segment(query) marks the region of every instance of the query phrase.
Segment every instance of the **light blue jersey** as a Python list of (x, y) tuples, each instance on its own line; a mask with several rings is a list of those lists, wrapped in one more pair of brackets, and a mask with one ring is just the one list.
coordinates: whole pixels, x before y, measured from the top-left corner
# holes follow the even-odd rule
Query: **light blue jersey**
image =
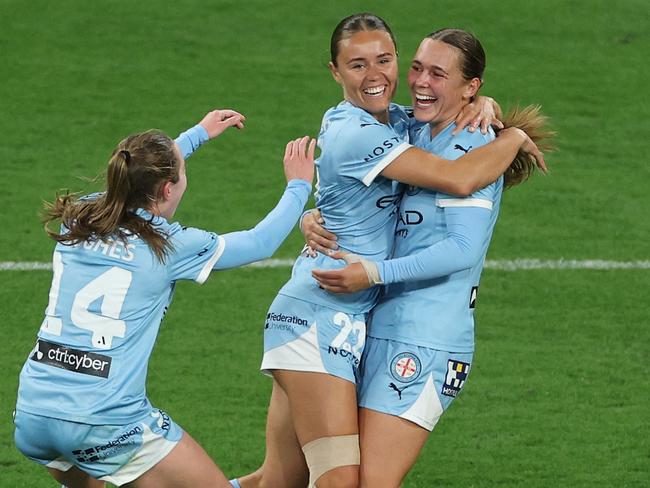
[[(374, 309), (368, 332), (369, 336), (393, 340), (445, 351), (472, 352), (474, 347), (474, 309), (481, 271), (498, 213), (503, 184), (501, 179), (465, 198), (459, 198), (434, 191), (411, 187), (407, 189), (400, 206), (400, 216), (396, 232), (394, 259), (378, 263), (380, 274), (387, 285), (378, 305)], [(465, 130), (453, 137), (451, 133), (456, 124), (452, 124), (431, 139), (429, 126), (420, 127), (413, 135), (414, 144), (446, 159), (457, 159), (471, 150), (486, 144), (495, 138), (492, 132), (486, 135)]]
[[(403, 108), (393, 103), (390, 107), (390, 124), (382, 124), (367, 112), (345, 101), (325, 112), (318, 141), (322, 156), (316, 161), (318, 180), (315, 196), (316, 204), (327, 224), (327, 229), (338, 236), (338, 243), (341, 249), (375, 260), (386, 259), (392, 250), (397, 211), (400, 195), (399, 184), (381, 176), (381, 171), (411, 146), (407, 143), (409, 119)], [(311, 275), (313, 269), (329, 269), (345, 267), (345, 262), (320, 254), (315, 258), (300, 256), (295, 263), (290, 281), (280, 290), (280, 294), (354, 314), (368, 312), (376, 301), (378, 290), (374, 289), (346, 295), (334, 295), (321, 289)]]
[[(303, 180), (292, 180), (275, 209), (253, 229), (222, 235), (170, 223), (141, 209), (136, 212), (168, 237), (173, 247), (162, 264), (142, 239), (132, 234), (126, 240), (88, 241), (72, 246), (57, 244), (53, 256), (53, 278), (48, 305), (36, 345), (21, 371), (17, 409), (31, 414), (95, 425), (136, 422), (152, 409), (144, 391), (148, 362), (161, 322), (172, 299), (177, 280), (191, 280), (202, 284), (213, 270), (237, 266), (270, 256), (286, 237), (299, 217), (312, 186)], [(183, 134), (177, 142), (186, 157), (208, 137), (200, 127)]]

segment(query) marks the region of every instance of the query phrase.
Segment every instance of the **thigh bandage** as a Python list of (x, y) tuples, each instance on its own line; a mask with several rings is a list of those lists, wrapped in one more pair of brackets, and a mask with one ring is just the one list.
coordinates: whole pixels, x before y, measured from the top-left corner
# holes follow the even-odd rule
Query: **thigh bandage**
[(309, 488), (313, 488), (316, 482), (322, 475), (331, 470), (341, 466), (356, 465), (360, 465), (360, 459), (359, 438), (358, 434), (319, 438), (304, 445), (302, 448), (310, 473)]

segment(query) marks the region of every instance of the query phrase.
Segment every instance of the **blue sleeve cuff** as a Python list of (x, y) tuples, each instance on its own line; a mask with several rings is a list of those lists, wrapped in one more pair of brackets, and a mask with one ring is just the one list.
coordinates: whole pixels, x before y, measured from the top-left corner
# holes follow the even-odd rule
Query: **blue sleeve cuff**
[(286, 186), (285, 193), (292, 193), (298, 198), (301, 211), (308, 201), (311, 190), (311, 183), (301, 179), (291, 179)]
[(311, 187), (312, 187), (311, 183), (305, 180), (301, 179), (293, 179), (288, 182), (287, 187), (288, 188), (297, 188), (295, 189), (304, 188), (308, 193), (311, 191)]
[(176, 143), (179, 147), (184, 159), (188, 158), (188, 157), (202, 145), (209, 140), (209, 136), (205, 128), (199, 124), (198, 124), (193, 127), (180, 134), (175, 140)]

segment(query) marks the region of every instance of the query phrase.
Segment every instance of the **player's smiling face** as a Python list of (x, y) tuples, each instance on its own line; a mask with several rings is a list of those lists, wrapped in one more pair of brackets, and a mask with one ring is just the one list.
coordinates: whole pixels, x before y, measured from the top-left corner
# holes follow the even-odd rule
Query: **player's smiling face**
[(398, 73), (397, 56), (394, 43), (387, 32), (381, 30), (358, 31), (349, 37), (339, 41), (339, 51), (336, 59), (337, 66), (330, 62), (329, 67), (336, 81), (343, 87), (344, 98), (354, 105), (367, 111), (380, 121), (386, 123), (388, 119), (388, 108), (397, 86)]
[(415, 119), (419, 121), (445, 125), (454, 120), (464, 105), (466, 105), (477, 92), (481, 82), (478, 78), (467, 80), (463, 77), (460, 67), (461, 53), (457, 48), (441, 41), (426, 38), (422, 41), (411, 64), (408, 75), (408, 84), (410, 89)]

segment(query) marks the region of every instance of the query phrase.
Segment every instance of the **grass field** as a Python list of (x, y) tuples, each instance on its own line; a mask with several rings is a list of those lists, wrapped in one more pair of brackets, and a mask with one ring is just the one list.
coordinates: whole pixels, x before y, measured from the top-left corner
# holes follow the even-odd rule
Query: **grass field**
[[(43, 234), (36, 212), (60, 188), (95, 189), (77, 177), (97, 175), (118, 139), (134, 131), (157, 127), (174, 134), (196, 122), (211, 107), (232, 107), (248, 115), (246, 130), (226, 134), (200, 151), (188, 162), (189, 189), (176, 217), (186, 224), (222, 232), (251, 227), (272, 207), (283, 187), (281, 159), (287, 139), (317, 132), (323, 111), (340, 100), (340, 90), (326, 71), (330, 31), (344, 15), (369, 9), (387, 18), (398, 38), (403, 75), (420, 38), (434, 29), (451, 25), (474, 31), (483, 42), (489, 57), (484, 91), (504, 104), (541, 103), (558, 131), (559, 151), (548, 158), (552, 172), (506, 194), (488, 259), (602, 260), (631, 262), (649, 260), (648, 167), (650, 106), (646, 97), (650, 48), (650, 11), (643, 0), (517, 2), (513, 0), (474, 2), (350, 2), (178, 1), (36, 1), (0, 0), (0, 107), (3, 231), (0, 235), (0, 262), (49, 262), (53, 245)], [(643, 487), (650, 478), (650, 392), (649, 269), (497, 271), (484, 271), (477, 317), (477, 348), (472, 376), (464, 392), (438, 426), (404, 487)], [(261, 355), (262, 319), (271, 300), (290, 272), (289, 268), (245, 269), (217, 273), (202, 287), (182, 283), (163, 326), (150, 366), (149, 397), (200, 441), (228, 476), (255, 469), (263, 458), (265, 410), (271, 382), (257, 372)], [(0, 488), (56, 486), (39, 467), (23, 458), (13, 446), (11, 417), (20, 367), (31, 347), (44, 310), (51, 278), (50, 271), (0, 271)], [(293, 258), (301, 244), (295, 232), (275, 257)], [(408, 102), (404, 82), (396, 101)]]

